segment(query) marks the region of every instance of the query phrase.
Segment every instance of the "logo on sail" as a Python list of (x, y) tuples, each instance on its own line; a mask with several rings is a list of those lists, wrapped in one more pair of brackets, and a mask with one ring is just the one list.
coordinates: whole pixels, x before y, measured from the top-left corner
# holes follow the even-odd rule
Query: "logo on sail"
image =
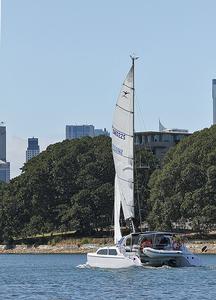
[(125, 140), (125, 134), (119, 131), (113, 127), (113, 134), (119, 138), (123, 140)]
[(123, 93), (124, 93), (122, 97), (127, 98), (127, 95), (130, 94), (128, 91), (123, 91)]
[(123, 149), (118, 148), (118, 147), (113, 144), (112, 146), (112, 150), (119, 155), (121, 155), (122, 157), (123, 153)]

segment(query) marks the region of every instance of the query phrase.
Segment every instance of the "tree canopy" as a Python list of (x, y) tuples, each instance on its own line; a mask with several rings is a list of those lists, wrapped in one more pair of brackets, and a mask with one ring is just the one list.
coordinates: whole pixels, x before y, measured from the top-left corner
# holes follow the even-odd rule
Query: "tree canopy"
[(180, 142), (177, 146), (172, 148), (166, 155), (162, 169), (155, 171), (152, 175), (149, 183), (150, 195), (148, 203), (149, 207), (149, 212), (148, 219), (151, 229), (167, 229), (171, 230), (175, 224), (190, 224), (193, 229), (197, 231), (208, 230), (215, 226), (216, 222), (216, 132), (216, 126), (213, 126), (209, 129), (205, 129), (192, 135)]
[[(113, 224), (114, 180), (115, 174), (111, 146), (111, 139), (108, 137), (101, 136), (94, 138), (88, 137), (69, 141), (68, 140), (49, 146), (46, 151), (28, 161), (24, 166), (22, 170), (22, 174), (11, 181), (8, 185), (4, 184), (0, 184), (0, 240), (8, 240), (13, 237), (24, 237), (56, 231), (69, 231), (73, 230), (83, 235), (89, 235), (100, 229), (104, 229)], [(136, 160), (135, 187), (136, 193), (136, 215), (139, 220), (139, 212), (141, 212), (140, 218), (144, 219), (147, 215), (147, 199), (149, 195), (148, 182), (150, 176), (156, 166), (157, 161), (152, 153), (143, 149), (137, 151)]]
[[(13, 238), (20, 238), (50, 232), (75, 231), (83, 235), (90, 235), (96, 231), (108, 228), (113, 222), (114, 180), (115, 173), (111, 147), (111, 138), (103, 136), (92, 138), (88, 137), (71, 141), (67, 140), (50, 146), (42, 153), (24, 165), (21, 175), (15, 178), (8, 184), (0, 183), (0, 240), (9, 240)], [(199, 231), (208, 230), (214, 227), (216, 223), (216, 125), (209, 129), (205, 129), (190, 136), (171, 149), (165, 157), (162, 168), (158, 168), (158, 161), (152, 153), (144, 149), (137, 149), (135, 163), (136, 168), (135, 175), (135, 210), (138, 226), (141, 221), (147, 221), (151, 229), (172, 230), (175, 225), (181, 225), (190, 224), (194, 230)]]
[(114, 168), (111, 150), (111, 138), (101, 136), (94, 138), (88, 137), (71, 141), (67, 140), (50, 146), (42, 153), (25, 164), (22, 170), (22, 174), (14, 179), (8, 185), (0, 184), (0, 237), (5, 240), (11, 237), (15, 237), (19, 236), (24, 237), (35, 234), (59, 230), (77, 230), (82, 233), (89, 234), (95, 229), (111, 225), (113, 209), (113, 190)]

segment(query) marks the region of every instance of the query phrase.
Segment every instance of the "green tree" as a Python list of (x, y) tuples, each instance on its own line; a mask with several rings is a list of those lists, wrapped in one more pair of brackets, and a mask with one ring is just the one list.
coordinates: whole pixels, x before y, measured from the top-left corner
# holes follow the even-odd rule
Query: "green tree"
[(79, 230), (80, 232), (89, 234), (98, 228), (108, 225), (104, 220), (111, 220), (113, 209), (113, 192), (114, 170), (111, 148), (111, 139), (108, 137), (101, 136), (94, 138), (84, 138), (70, 141), (68, 140), (50, 146), (42, 153), (25, 164), (22, 170), (22, 174), (14, 179), (7, 185), (0, 184), (0, 214), (1, 218), (0, 225), (0, 237), (5, 240), (15, 237), (24, 237), (46, 232), (64, 230)]
[(215, 226), (216, 222), (216, 216), (214, 213), (216, 206), (216, 142), (216, 125), (210, 128), (197, 132), (180, 142), (177, 146), (172, 148), (166, 155), (162, 169), (154, 172), (149, 182), (149, 186), (151, 191), (148, 202), (150, 211), (148, 219), (151, 229), (167, 229), (172, 230), (172, 226), (176, 223), (182, 223), (182, 220), (190, 222), (194, 230), (199, 231), (204, 231), (209, 230)]

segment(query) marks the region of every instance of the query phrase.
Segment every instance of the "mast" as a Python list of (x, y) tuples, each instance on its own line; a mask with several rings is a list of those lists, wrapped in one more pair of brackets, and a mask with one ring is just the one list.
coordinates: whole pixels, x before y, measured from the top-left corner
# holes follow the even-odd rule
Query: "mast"
[[(132, 64), (128, 73), (121, 87), (120, 93), (116, 103), (112, 126), (113, 130), (112, 139), (112, 145), (113, 155), (117, 179), (115, 183), (115, 201), (119, 202), (123, 212), (126, 223), (131, 233), (136, 232), (134, 218), (134, 173), (135, 168), (134, 157), (135, 150), (134, 149), (134, 133), (135, 129), (134, 118), (134, 100), (135, 96), (134, 83), (134, 74), (135, 60), (139, 57), (131, 56)], [(117, 214), (116, 217), (116, 223), (119, 227), (119, 221), (120, 211), (118, 206), (115, 210)], [(116, 230), (116, 236), (119, 234)]]
[[(133, 79), (133, 199), (135, 199), (135, 141), (134, 143), (135, 135), (135, 75), (135, 60), (136, 60), (140, 57), (137, 57), (133, 54), (134, 55), (130, 55), (130, 56), (132, 60)], [(131, 217), (131, 228), (133, 233), (136, 232), (133, 219)]]

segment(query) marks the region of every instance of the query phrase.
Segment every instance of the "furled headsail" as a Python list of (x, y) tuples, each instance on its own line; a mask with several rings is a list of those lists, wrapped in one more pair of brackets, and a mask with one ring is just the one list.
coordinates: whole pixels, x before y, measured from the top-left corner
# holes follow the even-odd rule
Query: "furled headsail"
[(119, 185), (117, 175), (115, 177), (115, 192), (114, 209), (114, 225), (115, 223), (114, 230), (114, 242), (116, 245), (121, 238), (122, 238), (120, 224), (120, 217), (121, 201), (121, 197), (122, 197), (119, 189)]

